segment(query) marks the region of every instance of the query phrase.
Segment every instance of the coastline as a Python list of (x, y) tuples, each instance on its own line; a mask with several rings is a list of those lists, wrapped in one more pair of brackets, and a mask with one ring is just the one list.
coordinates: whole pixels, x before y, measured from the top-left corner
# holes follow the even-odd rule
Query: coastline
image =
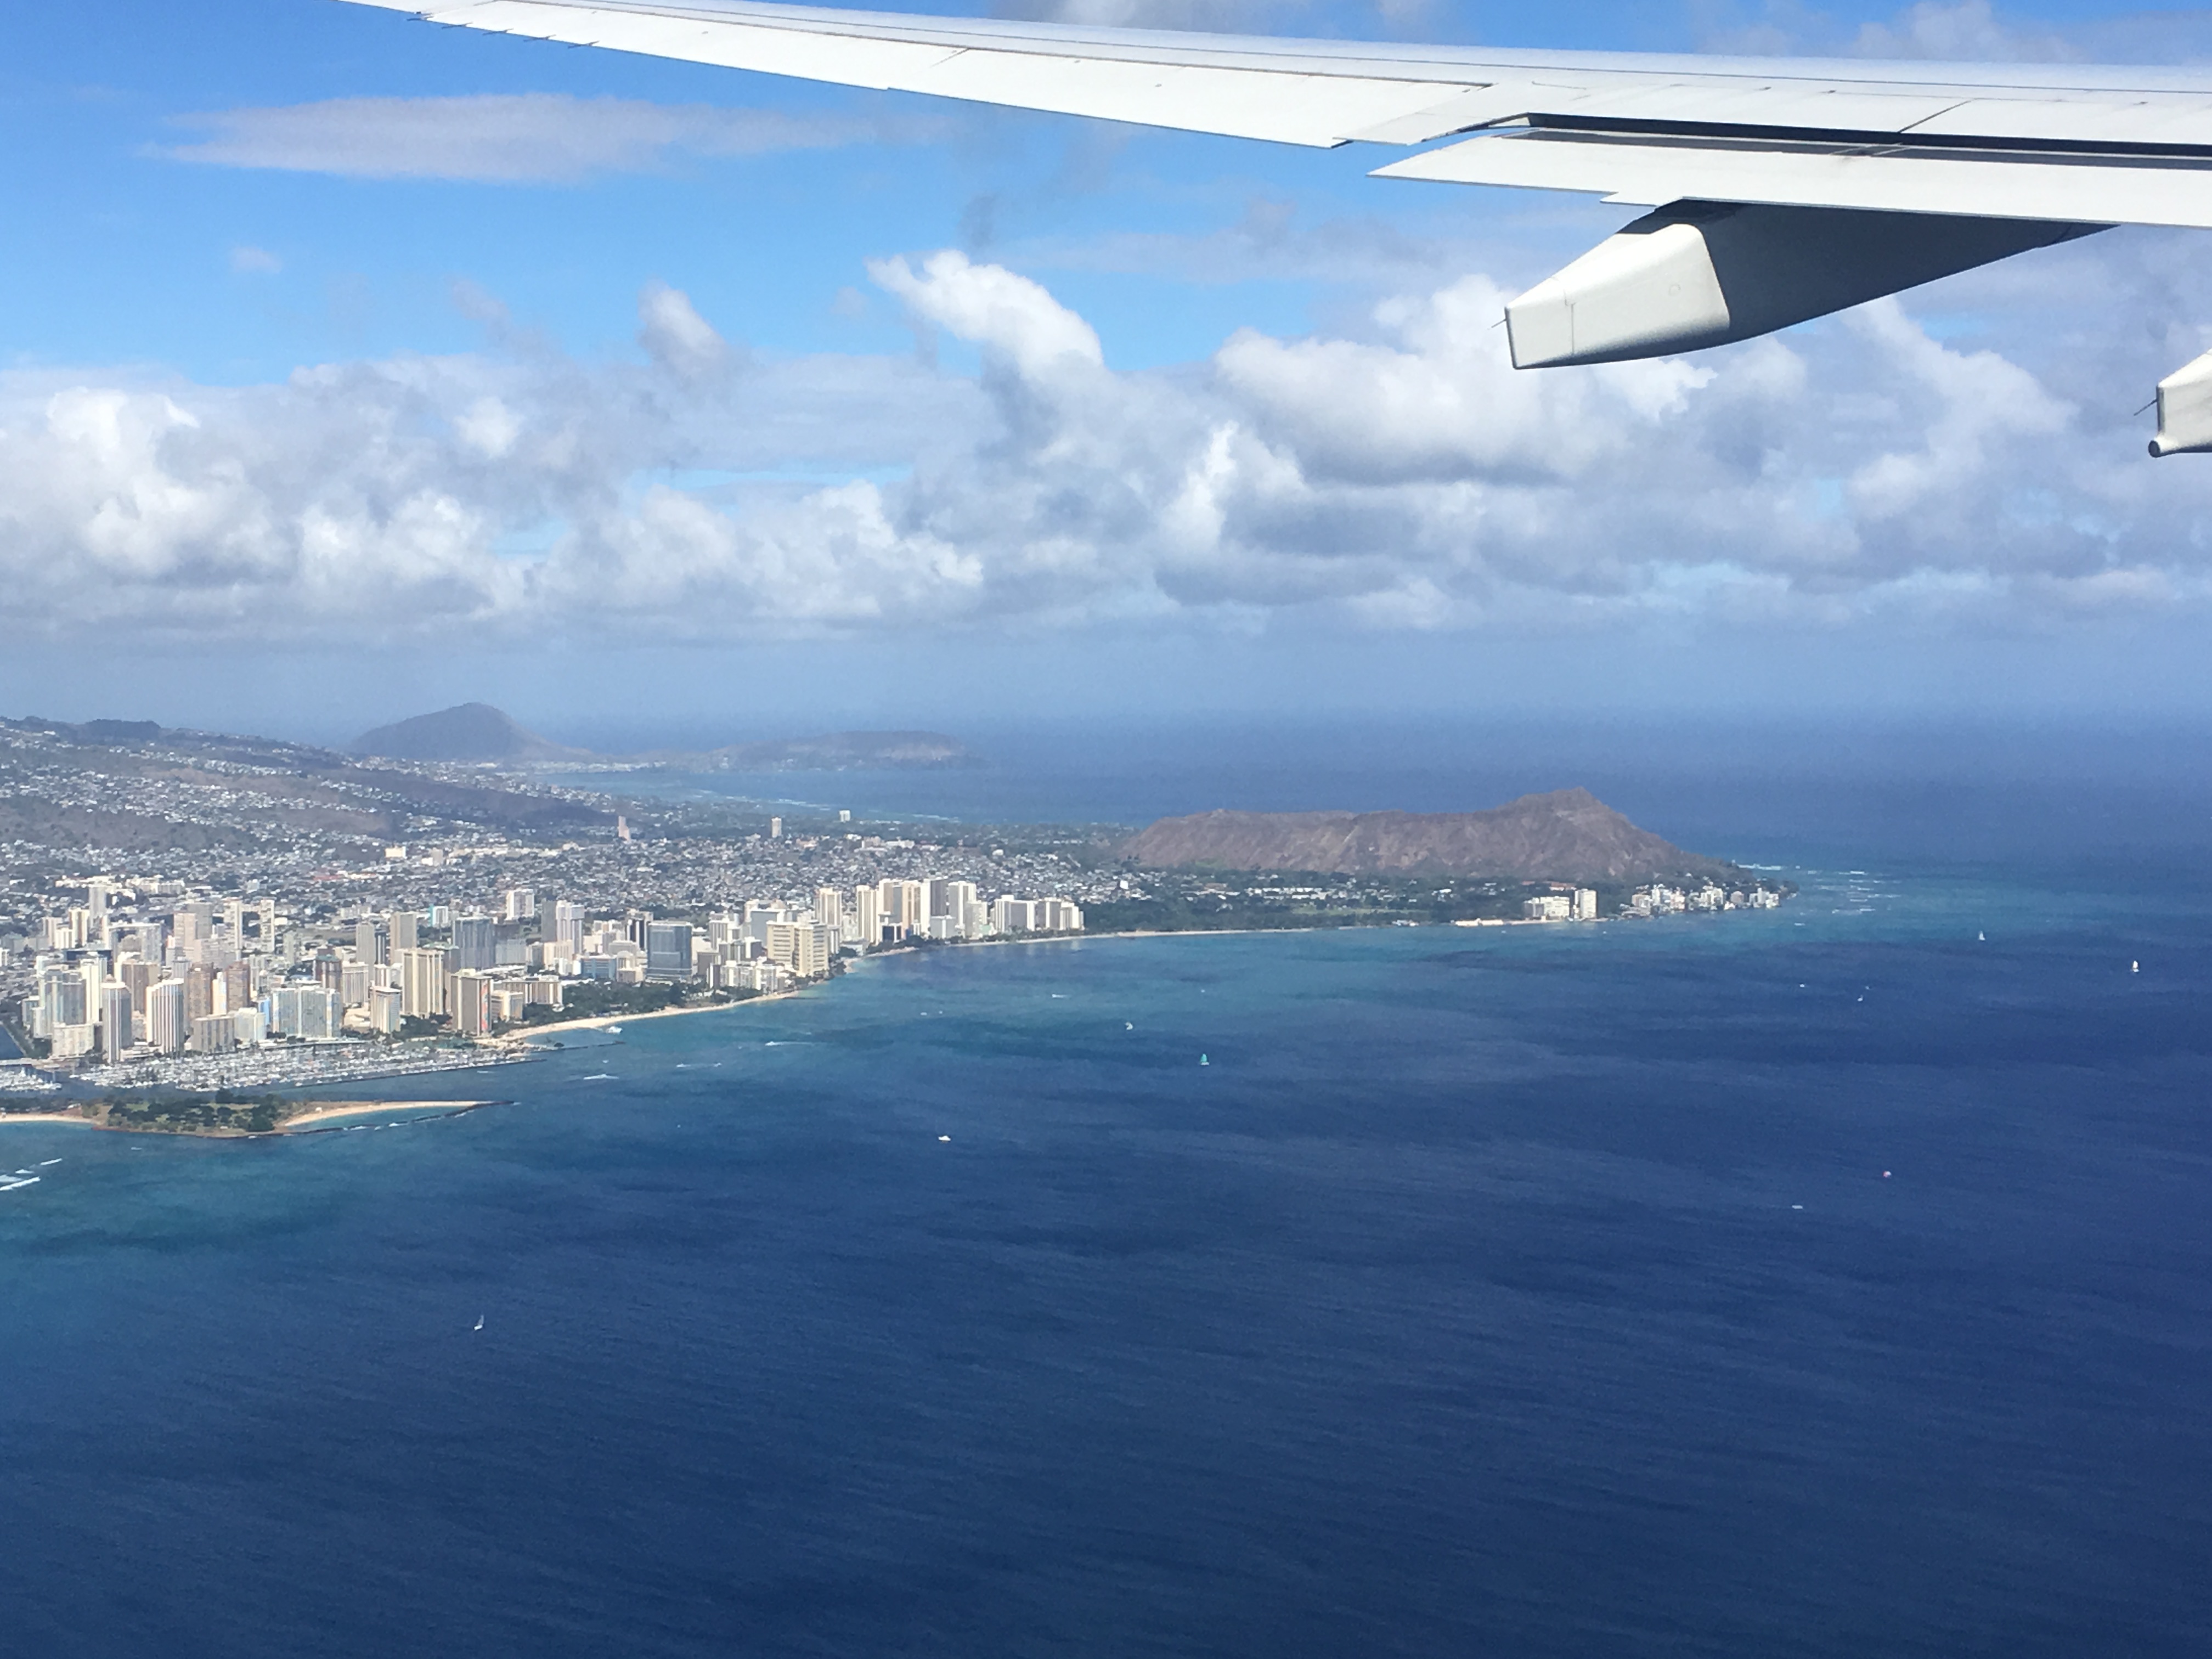
[[(1380, 931), (1400, 925), (1394, 922), (1251, 928), (1138, 929), (946, 941), (928, 946), (904, 945), (866, 954), (846, 967), (845, 973), (855, 972), (878, 959), (927, 953), (928, 950), (1067, 945), (1125, 939), (1274, 935), (1342, 931)], [(513, 1029), (483, 1041), (479, 1046), (516, 1061), (529, 1057), (538, 1038), (577, 1030), (607, 1030), (637, 1022), (724, 1012), (788, 1000), (827, 988), (835, 980), (812, 981), (790, 989), (732, 1000), (586, 1017)], [(313, 1125), (387, 1110), (447, 1109), (456, 1115), (502, 1102), (480, 1101), (342, 1102), (288, 1119), (267, 1134), (294, 1133), (301, 1125)], [(0, 1123), (76, 1124), (104, 1130), (110, 1127), (76, 1111), (0, 1114)], [(1496, 921), (1414, 924), (1429, 927), (1504, 927), (1555, 924), (1502, 919)], [(386, 1077), (436, 1074), (403, 1068), (386, 1073), (367, 1072), (351, 1081), (370, 1083)], [(480, 1062), (453, 1070), (480, 1070), (487, 1062)]]
[(313, 1131), (307, 1126), (340, 1121), (346, 1119), (374, 1115), (390, 1111), (439, 1111), (449, 1115), (459, 1115), (490, 1106), (512, 1103), (491, 1100), (441, 1101), (366, 1101), (328, 1103), (283, 1121), (272, 1133), (281, 1134)]
[(673, 1007), (633, 1013), (617, 1013), (515, 1028), (490, 1039), (490, 1045), (527, 1048), (533, 1038), (564, 1031), (610, 1029), (637, 1022), (726, 1012), (788, 1000), (820, 988), (816, 983), (790, 990), (757, 995), (725, 1002)]

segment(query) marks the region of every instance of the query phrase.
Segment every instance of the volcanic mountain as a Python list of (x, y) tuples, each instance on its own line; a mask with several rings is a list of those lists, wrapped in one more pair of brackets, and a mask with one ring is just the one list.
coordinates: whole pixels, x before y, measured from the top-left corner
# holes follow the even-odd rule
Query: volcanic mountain
[(1492, 811), (1449, 814), (1329, 811), (1278, 814), (1219, 811), (1156, 822), (1124, 846), (1124, 854), (1146, 866), (1356, 873), (1425, 873), (1522, 881), (1556, 880), (1614, 884), (1691, 878), (1741, 878), (1737, 866), (1684, 850), (1635, 824), (1581, 787), (1526, 796)]
[(374, 729), (358, 737), (349, 748), (352, 753), (420, 762), (518, 763), (591, 759), (588, 751), (558, 745), (527, 730), (502, 712), (484, 703), (471, 702)]

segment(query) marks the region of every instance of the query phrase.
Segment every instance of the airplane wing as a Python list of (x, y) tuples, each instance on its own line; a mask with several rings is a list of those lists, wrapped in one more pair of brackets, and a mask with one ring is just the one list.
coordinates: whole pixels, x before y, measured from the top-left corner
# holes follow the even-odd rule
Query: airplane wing
[[(2212, 228), (2212, 71), (2148, 67), (1954, 64), (1541, 52), (1259, 38), (834, 9), (731, 0), (354, 0), (450, 25), (844, 84), (1300, 145), (1434, 146), (1376, 169), (1378, 177), (1571, 191), (1654, 210), (1508, 307), (1513, 358), (1521, 368), (1620, 361), (1737, 341), (2004, 257), (2120, 223)], [(2161, 384), (2159, 453), (2212, 447), (2212, 368), (2166, 395), (2194, 366)]]

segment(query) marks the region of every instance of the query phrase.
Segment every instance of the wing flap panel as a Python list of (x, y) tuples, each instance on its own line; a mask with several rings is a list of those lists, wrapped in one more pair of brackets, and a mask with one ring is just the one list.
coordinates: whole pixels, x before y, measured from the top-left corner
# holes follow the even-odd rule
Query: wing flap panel
[(2212, 228), (2212, 168), (1954, 158), (1826, 149), (1686, 145), (1532, 134), (1481, 137), (1414, 156), (1377, 170), (1375, 176), (1597, 193), (1623, 203), (1656, 206), (1682, 199), (1926, 213), (2081, 223), (2130, 223)]
[(2120, 144), (2212, 145), (2212, 98), (2197, 95), (2145, 93), (2036, 97), (1978, 97), (1964, 100), (1912, 129), (1916, 136)]

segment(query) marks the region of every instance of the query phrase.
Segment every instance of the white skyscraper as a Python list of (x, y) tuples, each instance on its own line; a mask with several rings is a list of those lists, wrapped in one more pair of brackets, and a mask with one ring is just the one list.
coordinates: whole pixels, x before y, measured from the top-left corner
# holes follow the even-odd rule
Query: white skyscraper
[(152, 985), (148, 993), (148, 1031), (149, 1044), (165, 1055), (182, 1053), (190, 1032), (185, 1013), (185, 987), (181, 980), (168, 979)]
[(133, 1042), (132, 997), (127, 986), (112, 982), (102, 993), (101, 1045), (102, 1057), (112, 1063), (119, 1060)]
[(586, 912), (583, 905), (565, 901), (556, 901), (553, 908), (553, 936), (557, 942), (568, 947), (571, 954), (581, 954)]

